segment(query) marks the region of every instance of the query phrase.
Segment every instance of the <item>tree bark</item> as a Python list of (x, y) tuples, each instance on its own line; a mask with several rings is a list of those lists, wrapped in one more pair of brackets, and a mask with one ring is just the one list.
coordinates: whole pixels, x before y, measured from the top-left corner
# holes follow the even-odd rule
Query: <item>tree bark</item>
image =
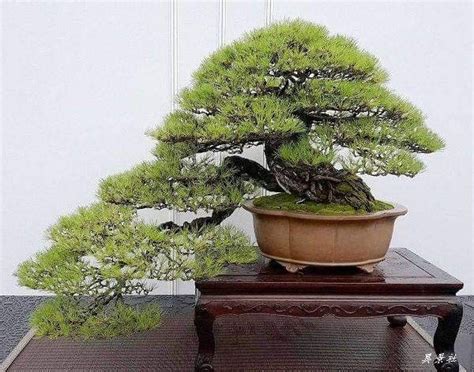
[(266, 144), (265, 149), (265, 153), (269, 167), (279, 184), (286, 192), (320, 203), (331, 203), (346, 204), (358, 209), (363, 209), (369, 212), (373, 210), (373, 203), (375, 200), (370, 191), (370, 189), (360, 177), (344, 169), (336, 169), (332, 164), (325, 164), (318, 167), (310, 166), (290, 166), (282, 162), (277, 155), (277, 147)]
[(274, 174), (255, 161), (238, 156), (227, 156), (223, 162), (223, 166), (231, 168), (240, 180), (250, 180), (259, 186), (269, 191), (280, 192), (284, 191), (276, 179)]
[(184, 222), (183, 225), (179, 225), (171, 221), (166, 222), (159, 225), (158, 228), (164, 230), (170, 230), (177, 231), (185, 229), (201, 230), (208, 226), (215, 226), (219, 224), (233, 213), (237, 207), (236, 205), (234, 208), (229, 208), (224, 210), (218, 211), (213, 211), (212, 215), (207, 217), (200, 217), (195, 219), (190, 222)]

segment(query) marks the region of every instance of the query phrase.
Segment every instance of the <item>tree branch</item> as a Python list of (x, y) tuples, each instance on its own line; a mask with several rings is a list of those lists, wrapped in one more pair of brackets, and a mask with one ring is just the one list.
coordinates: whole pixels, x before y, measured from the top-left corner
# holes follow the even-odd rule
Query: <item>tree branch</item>
[[(253, 182), (269, 191), (281, 192), (284, 191), (280, 186), (271, 172), (258, 163), (249, 159), (233, 155), (235, 156), (229, 156), (224, 159), (222, 166), (231, 169), (239, 180), (253, 181)], [(178, 225), (171, 220), (158, 226), (161, 229), (167, 229), (177, 231), (184, 229), (193, 229), (200, 230), (209, 225), (218, 225), (224, 220), (231, 215), (238, 206), (237, 206), (218, 211), (213, 211), (212, 216), (197, 218), (190, 222), (186, 222), (182, 225)]]
[(267, 133), (263, 132), (261, 133), (250, 133), (239, 139), (234, 138), (230, 139), (219, 139), (219, 138), (207, 140), (197, 137), (194, 135), (188, 135), (170, 136), (160, 139), (162, 142), (174, 144), (175, 143), (184, 143), (192, 145), (196, 147), (196, 153), (200, 153), (212, 151), (214, 152), (235, 151), (242, 152), (244, 147), (257, 146), (266, 142), (289, 139), (294, 136), (294, 133), (276, 132)]
[(237, 205), (234, 207), (219, 211), (213, 211), (212, 215), (207, 217), (202, 217), (194, 219), (190, 222), (186, 222), (181, 225), (176, 224), (172, 220), (159, 225), (158, 228), (162, 229), (166, 229), (176, 231), (187, 229), (200, 230), (207, 226), (215, 226), (220, 224), (224, 220), (232, 214), (238, 206)]
[(241, 180), (251, 180), (261, 187), (269, 191), (280, 192), (284, 191), (281, 187), (272, 173), (257, 162), (235, 155), (224, 158), (223, 166), (231, 168)]

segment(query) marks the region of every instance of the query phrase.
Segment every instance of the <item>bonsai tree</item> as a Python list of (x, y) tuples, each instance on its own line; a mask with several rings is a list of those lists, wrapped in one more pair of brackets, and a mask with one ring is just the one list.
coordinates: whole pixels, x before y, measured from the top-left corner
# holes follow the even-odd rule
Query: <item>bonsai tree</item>
[[(153, 151), (156, 160), (140, 164), (129, 171), (102, 180), (98, 193), (99, 202), (60, 219), (48, 232), (50, 247), (20, 265), (17, 273), (20, 285), (56, 293), (57, 297), (36, 311), (32, 319), (40, 334), (59, 335), (114, 335), (152, 327), (159, 323), (160, 313), (157, 308), (136, 309), (122, 302), (125, 294), (147, 294), (151, 288), (149, 280), (195, 279), (219, 274), (227, 264), (253, 262), (257, 254), (249, 239), (235, 228), (219, 226), (244, 200), (254, 197), (261, 189), (292, 194), (301, 201), (308, 200), (323, 204), (334, 203), (369, 212), (375, 209), (375, 200), (361, 175), (381, 176), (392, 175), (412, 177), (424, 169), (416, 154), (433, 152), (443, 147), (443, 141), (425, 126), (421, 112), (408, 102), (392, 93), (385, 85), (388, 76), (373, 56), (357, 47), (354, 41), (346, 37), (329, 35), (324, 27), (298, 20), (279, 23), (255, 31), (210, 55), (194, 74), (192, 85), (182, 90), (178, 96), (179, 109), (169, 114), (161, 125), (148, 133), (158, 141)], [(142, 208), (169, 209), (206, 214), (180, 225), (171, 221), (160, 225), (147, 224), (137, 219), (137, 210)], [(242, 156), (243, 148), (262, 145), (268, 167)], [(213, 154), (222, 153), (222, 162)]]

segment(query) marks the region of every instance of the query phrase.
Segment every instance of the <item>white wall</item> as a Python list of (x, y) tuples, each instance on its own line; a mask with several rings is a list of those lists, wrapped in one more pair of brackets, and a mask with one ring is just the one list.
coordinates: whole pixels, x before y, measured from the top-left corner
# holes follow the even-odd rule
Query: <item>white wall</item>
[[(227, 1), (191, 2), (180, 1), (174, 6), (168, 2), (2, 3), (2, 145), (0, 294), (23, 294), (31, 292), (17, 286), (12, 274), (18, 264), (44, 246), (43, 231), (61, 215), (94, 201), (97, 184), (101, 178), (126, 169), (143, 160), (151, 158), (152, 142), (142, 133), (157, 123), (172, 107), (171, 93), (189, 83), (191, 73), (203, 58), (222, 42), (229, 42), (250, 29), (261, 26), (270, 20), (298, 17), (326, 25), (332, 32), (350, 35), (359, 40), (361, 46), (378, 56), (391, 76), (390, 86), (423, 110), (430, 126), (445, 138), (448, 147), (443, 152), (426, 156), (427, 171), (414, 179), (388, 177), (368, 180), (378, 198), (396, 201), (409, 206), (409, 214), (398, 222), (392, 246), (407, 246), (465, 282), (465, 294), (474, 294), (474, 255), (472, 249), (472, 169), (472, 11), (470, 3), (430, 2), (307, 2), (263, 1), (243, 2)], [(162, 293), (184, 293), (193, 289), (185, 283), (160, 285)], [(232, 217), (232, 221), (251, 231), (249, 216), (241, 211)]]

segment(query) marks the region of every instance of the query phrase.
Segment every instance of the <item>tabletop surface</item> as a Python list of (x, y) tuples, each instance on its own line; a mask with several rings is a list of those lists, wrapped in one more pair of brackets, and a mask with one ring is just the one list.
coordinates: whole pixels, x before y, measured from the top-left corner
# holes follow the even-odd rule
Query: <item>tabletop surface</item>
[(419, 296), (434, 295), (455, 295), (463, 286), (462, 282), (405, 248), (394, 248), (389, 250), (385, 260), (376, 265), (375, 270), (371, 273), (367, 273), (355, 268), (335, 268), (309, 267), (296, 274), (289, 273), (277, 263), (262, 259), (258, 263), (249, 265), (232, 265), (227, 268), (225, 273), (216, 277), (196, 282), (196, 286), (202, 295), (260, 294), (296, 294), (359, 295), (415, 295)]

